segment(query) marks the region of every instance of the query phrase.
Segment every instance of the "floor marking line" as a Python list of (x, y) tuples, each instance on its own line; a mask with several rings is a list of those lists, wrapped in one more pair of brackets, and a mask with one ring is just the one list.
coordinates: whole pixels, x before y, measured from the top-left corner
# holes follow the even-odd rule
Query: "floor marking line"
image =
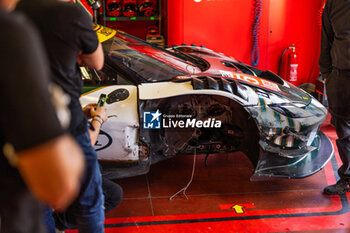
[[(234, 221), (243, 220), (266, 219), (284, 218), (307, 217), (328, 216), (341, 215), (347, 213), (349, 210), (349, 205), (348, 200), (346, 194), (341, 194), (343, 195), (339, 195), (341, 201), (342, 207), (339, 211), (329, 212), (304, 213), (290, 214), (260, 215), (246, 216), (226, 217), (195, 219), (165, 220), (167, 221), (155, 221), (133, 222), (125, 223), (105, 224), (105, 228), (114, 228), (121, 227), (140, 226), (160, 225), (181, 224), (196, 223), (213, 222)], [(333, 169), (334, 174), (337, 178), (338, 165), (336, 161), (336, 156), (332, 156), (331, 162)]]

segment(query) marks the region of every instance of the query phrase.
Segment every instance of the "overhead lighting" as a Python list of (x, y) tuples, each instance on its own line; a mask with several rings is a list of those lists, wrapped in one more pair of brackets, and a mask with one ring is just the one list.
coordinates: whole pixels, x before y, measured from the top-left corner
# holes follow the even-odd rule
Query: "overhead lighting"
[(196, 3), (203, 1), (201, 0), (194, 0), (194, 2), (198, 2)]

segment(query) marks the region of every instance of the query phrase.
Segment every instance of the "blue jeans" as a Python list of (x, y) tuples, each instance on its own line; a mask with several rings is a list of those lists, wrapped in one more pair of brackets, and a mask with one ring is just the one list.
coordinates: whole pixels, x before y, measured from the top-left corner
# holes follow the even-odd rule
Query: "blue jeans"
[[(117, 184), (110, 180), (102, 177), (102, 186), (104, 197), (104, 209), (105, 213), (113, 209), (119, 205), (121, 203), (123, 195), (123, 191), (121, 187)], [(52, 222), (47, 224), (57, 225), (55, 226), (60, 230), (69, 229), (73, 229), (77, 228), (77, 224), (75, 218), (74, 219), (72, 215), (66, 214), (64, 215), (59, 213), (53, 212), (54, 221), (53, 223), (52, 219), (48, 219)], [(52, 214), (52, 213), (51, 209), (47, 211), (51, 211), (50, 214)], [(56, 232), (51, 232), (54, 233)]]
[[(104, 219), (105, 219), (103, 206), (104, 200), (102, 189), (102, 179), (95, 149), (92, 147), (88, 130), (83, 134), (75, 137), (76, 140), (81, 147), (84, 153), (86, 166), (81, 185), (80, 193), (77, 198), (68, 208), (64, 213), (54, 213), (55, 217), (65, 219), (70, 222), (75, 222), (77, 226), (79, 233), (104, 233)], [(46, 224), (47, 222), (49, 232), (55, 232), (54, 227), (54, 223), (51, 210), (46, 211)], [(59, 229), (61, 228), (58, 224), (56, 227)]]

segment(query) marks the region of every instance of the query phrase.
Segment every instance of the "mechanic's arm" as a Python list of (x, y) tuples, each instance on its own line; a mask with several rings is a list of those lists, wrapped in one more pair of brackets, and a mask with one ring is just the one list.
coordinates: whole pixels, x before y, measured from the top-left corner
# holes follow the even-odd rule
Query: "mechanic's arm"
[(86, 105), (83, 109), (84, 112), (87, 118), (92, 118), (91, 123), (93, 129), (89, 129), (90, 140), (91, 140), (92, 145), (95, 145), (98, 136), (100, 132), (101, 127), (105, 121), (106, 122), (108, 120), (107, 109), (105, 106), (99, 107), (100, 108), (96, 109), (97, 104), (95, 103), (94, 103)]
[(72, 138), (66, 134), (35, 147), (22, 151), (17, 154), (17, 165), (22, 177), (35, 196), (53, 208), (59, 210), (65, 209), (74, 199), (78, 193), (80, 185), (80, 179), (83, 172), (84, 162), (81, 150)]
[(104, 62), (104, 55), (102, 47), (102, 46), (99, 42), (97, 49), (93, 52), (90, 54), (79, 54), (79, 56), (78, 60), (80, 64), (84, 66), (88, 66), (88, 67), (96, 70), (100, 70), (103, 68)]
[(327, 2), (323, 10), (322, 19), (321, 43), (321, 49), (319, 61), (319, 67), (323, 78), (326, 79), (331, 72), (333, 67), (332, 63), (331, 52), (332, 45), (334, 38), (334, 34), (332, 26), (329, 18), (328, 7)]

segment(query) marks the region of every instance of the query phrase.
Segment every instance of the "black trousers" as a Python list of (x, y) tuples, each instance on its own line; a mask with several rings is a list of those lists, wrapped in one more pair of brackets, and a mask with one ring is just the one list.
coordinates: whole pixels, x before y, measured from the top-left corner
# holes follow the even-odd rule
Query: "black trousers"
[(350, 71), (346, 70), (341, 70), (334, 68), (330, 75), (328, 77), (326, 81), (326, 89), (329, 107), (335, 122), (336, 131), (338, 138), (336, 141), (337, 146), (343, 165), (338, 169), (339, 176), (343, 179), (350, 180)]
[(350, 120), (348, 119), (333, 116), (335, 123), (336, 131), (338, 138), (336, 142), (340, 157), (343, 163), (343, 165), (339, 168), (338, 173), (341, 178), (350, 181)]
[(7, 185), (1, 185), (0, 190), (0, 217), (1, 215), (0, 232), (3, 233), (46, 233), (46, 229), (44, 225), (43, 208), (27, 189), (23, 188), (12, 188)]
[(343, 118), (350, 119), (350, 71), (344, 70), (339, 70), (335, 68), (329, 75), (326, 81), (326, 90), (329, 108), (333, 116), (335, 116)]

